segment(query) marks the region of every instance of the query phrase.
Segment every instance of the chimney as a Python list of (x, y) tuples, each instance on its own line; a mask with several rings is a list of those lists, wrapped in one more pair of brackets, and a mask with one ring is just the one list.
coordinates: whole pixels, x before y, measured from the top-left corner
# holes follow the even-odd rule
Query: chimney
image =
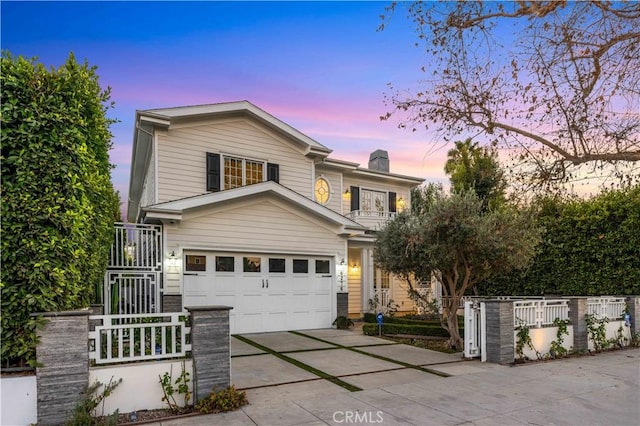
[(379, 149), (370, 154), (370, 157), (368, 167), (371, 170), (375, 170), (389, 173), (389, 157), (387, 151)]

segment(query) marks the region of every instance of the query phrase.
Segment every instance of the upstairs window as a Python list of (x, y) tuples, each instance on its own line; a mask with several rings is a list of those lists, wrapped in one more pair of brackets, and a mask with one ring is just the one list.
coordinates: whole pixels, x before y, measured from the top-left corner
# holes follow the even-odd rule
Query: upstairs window
[(317, 202), (323, 205), (327, 204), (330, 198), (331, 193), (328, 181), (322, 177), (321, 177), (316, 180), (315, 187), (315, 198)]
[(224, 156), (224, 189), (230, 189), (262, 182), (264, 181), (264, 172), (266, 163), (264, 162), (257, 161), (234, 157), (228, 157)]
[(274, 163), (231, 156), (227, 156), (215, 153), (207, 153), (206, 160), (206, 175), (207, 191), (211, 191), (215, 192), (226, 189), (231, 189), (263, 182), (268, 180), (279, 183), (279, 165)]

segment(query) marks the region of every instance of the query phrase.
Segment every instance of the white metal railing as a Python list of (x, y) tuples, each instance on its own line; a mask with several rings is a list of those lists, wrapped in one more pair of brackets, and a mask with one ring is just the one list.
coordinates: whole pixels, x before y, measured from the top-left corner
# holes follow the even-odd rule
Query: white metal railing
[(618, 319), (622, 318), (626, 305), (626, 300), (622, 297), (595, 297), (587, 299), (587, 311), (589, 315), (594, 315), (598, 318)]
[(162, 229), (160, 225), (115, 223), (114, 228), (114, 241), (111, 248), (108, 267), (110, 269), (160, 270), (162, 263)]
[(348, 217), (355, 220), (362, 217), (371, 218), (376, 218), (391, 219), (395, 217), (397, 213), (396, 212), (382, 211), (376, 211), (358, 210), (354, 210), (347, 214)]
[(190, 337), (190, 329), (187, 325), (188, 313), (167, 313), (154, 315), (144, 314), (106, 315), (93, 315), (89, 317), (90, 323), (92, 329), (89, 333), (89, 358), (98, 364), (120, 363), (186, 357), (191, 350)]
[(555, 319), (565, 320), (569, 319), (569, 300), (521, 300), (519, 301), (514, 301), (514, 328), (522, 325), (540, 327), (546, 325), (552, 325)]

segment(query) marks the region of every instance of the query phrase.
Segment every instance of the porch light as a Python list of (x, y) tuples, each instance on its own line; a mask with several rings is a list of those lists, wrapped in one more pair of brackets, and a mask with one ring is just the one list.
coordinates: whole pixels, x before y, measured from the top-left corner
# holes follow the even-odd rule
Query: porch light
[(344, 193), (343, 196), (344, 199), (346, 200), (350, 200), (351, 196), (350, 190), (351, 189), (347, 188)]
[(351, 266), (351, 272), (355, 274), (356, 273), (359, 271), (359, 265), (357, 263), (353, 263)]
[(171, 253), (169, 256), (168, 262), (168, 266), (173, 267), (177, 266), (177, 257), (174, 250), (173, 249)]
[(406, 206), (405, 200), (401, 197), (396, 201), (396, 210), (400, 212), (404, 210)]

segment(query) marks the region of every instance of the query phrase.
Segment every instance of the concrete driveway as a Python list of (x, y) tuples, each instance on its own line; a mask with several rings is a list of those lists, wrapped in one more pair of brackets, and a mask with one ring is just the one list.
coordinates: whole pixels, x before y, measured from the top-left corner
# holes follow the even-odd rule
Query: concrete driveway
[(159, 423), (166, 426), (193, 425), (332, 425), (365, 424), (398, 425), (640, 425), (640, 349), (628, 349), (581, 357), (545, 362), (533, 362), (515, 367), (460, 360), (460, 355), (449, 355), (399, 344), (349, 331), (329, 330), (313, 331), (243, 335), (232, 338), (232, 381), (237, 388), (245, 389), (250, 404), (235, 412), (195, 417)]

